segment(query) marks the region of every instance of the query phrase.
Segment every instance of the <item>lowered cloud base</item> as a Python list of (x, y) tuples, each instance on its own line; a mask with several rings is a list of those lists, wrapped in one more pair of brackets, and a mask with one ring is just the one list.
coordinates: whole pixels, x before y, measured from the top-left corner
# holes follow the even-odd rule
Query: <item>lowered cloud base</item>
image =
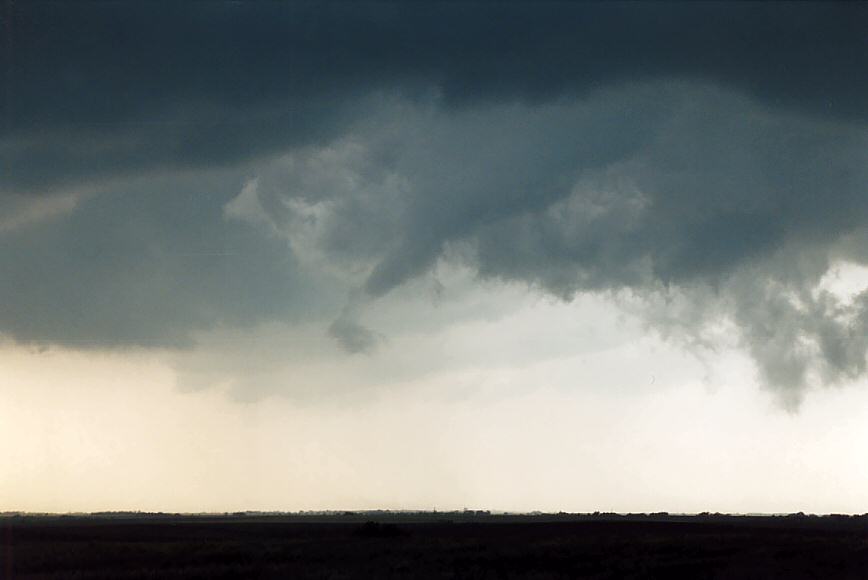
[[(0, 222), (0, 332), (22, 342), (96, 349), (127, 347), (192, 348), (203, 334), (242, 331), (283, 324), (328, 334), (350, 354), (371, 353), (394, 337), (362, 322), (376, 303), (442, 267), (467, 268), (482, 285), (517, 285), (567, 301), (586, 294), (609, 297), (668, 338), (691, 348), (735, 343), (751, 355), (763, 381), (795, 409), (807, 385), (850, 381), (865, 375), (868, 328), (868, 293), (843, 299), (823, 287), (830, 271), (843, 263), (866, 265), (868, 126), (865, 121), (864, 44), (864, 6), (798, 6), (784, 16), (766, 5), (640, 7), (577, 4), (539, 13), (526, 6), (335, 7), (323, 12), (303, 4), (278, 9), (269, 5), (175, 7), (140, 5), (130, 15), (104, 5), (74, 11), (51, 3), (20, 8), (16, 30), (20, 59), (6, 64), (13, 84), (0, 145), (5, 157), (0, 202), (8, 214)], [(94, 34), (41, 36), (44, 25), (72, 19)], [(111, 52), (100, 48), (114, 34), (140, 39)], [(497, 37), (512, 39), (513, 52), (505, 56), (495, 49)], [(410, 33), (420, 33), (443, 50), (428, 51)], [(494, 13), (497, 26), (486, 35), (478, 30)], [(445, 291), (434, 283), (430, 305)]]

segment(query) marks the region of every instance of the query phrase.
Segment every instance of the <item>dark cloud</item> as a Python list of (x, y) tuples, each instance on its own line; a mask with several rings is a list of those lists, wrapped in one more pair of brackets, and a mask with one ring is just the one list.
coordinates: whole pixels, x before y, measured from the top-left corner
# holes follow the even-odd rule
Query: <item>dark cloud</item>
[(374, 332), (357, 322), (342, 316), (335, 320), (329, 327), (329, 335), (334, 338), (343, 349), (352, 354), (372, 352), (380, 341), (380, 337)]
[[(16, 2), (5, 62), (4, 123), (0, 141), (0, 207), (13, 213), (0, 222), (0, 330), (20, 340), (74, 344), (182, 344), (204, 328), (252, 326), (264, 320), (333, 319), (348, 292), (361, 287), (369, 299), (382, 296), (446, 259), (471, 264), (483, 279), (519, 282), (568, 299), (579, 293), (631, 291), (644, 298), (674, 293), (695, 304), (690, 318), (665, 323), (695, 337), (718, 315), (731, 320), (770, 386), (801, 387), (815, 375), (830, 383), (864, 373), (865, 299), (846, 304), (817, 288), (835, 260), (867, 261), (854, 239), (868, 224), (868, 76), (868, 7), (863, 4), (556, 3), (307, 3)], [(379, 335), (340, 314), (328, 332), (352, 353), (375, 347)]]
[(6, 67), (5, 125), (3, 135), (3, 190), (39, 192), (86, 180), (92, 175), (114, 175), (169, 168), (202, 167), (240, 162), (301, 144), (327, 140), (346, 129), (362, 111), (354, 105), (360, 97), (383, 90), (420, 98), (434, 90), (447, 106), (474, 106), (515, 99), (539, 103), (563, 95), (581, 96), (606, 85), (662, 78), (691, 79), (734, 87), (768, 103), (821, 116), (862, 119), (867, 111), (868, 83), (862, 73), (868, 64), (868, 8), (862, 4), (780, 5), (759, 4), (465, 3), (81, 2), (15, 2)]
[(193, 331), (224, 326), (249, 326), (268, 319), (303, 320), (322, 312), (323, 304), (343, 300), (330, 294), (327, 284), (317, 286), (311, 273), (300, 267), (285, 241), (224, 218), (224, 204), (236, 194), (241, 181), (220, 177), (154, 178), (82, 200), (71, 214), (2, 233), (0, 249), (0, 297), (0, 326), (4, 333), (24, 342), (65, 344), (80, 348), (140, 346), (181, 346), (191, 343)]
[[(848, 306), (828, 294), (818, 297), (820, 279), (837, 259), (865, 262), (844, 247), (868, 222), (864, 184), (868, 182), (868, 132), (863, 124), (770, 111), (738, 93), (687, 83), (630, 86), (585, 99), (537, 105), (508, 104), (446, 112), (425, 105), (386, 104), (349, 138), (312, 153), (288, 157), (262, 174), (259, 189), (291, 203), (301, 199), (322, 211), (312, 229), (319, 246), (331, 260), (368, 265), (371, 273), (363, 283), (368, 295), (378, 297), (451, 256), (473, 265), (482, 277), (527, 284), (566, 299), (583, 292), (632, 291), (643, 297), (675, 292), (695, 304), (687, 316), (667, 323), (695, 342), (720, 315), (736, 321), (745, 348), (753, 355), (766, 382), (778, 388), (803, 386), (816, 373), (827, 383), (858, 376), (864, 368), (864, 345), (845, 337), (860, 334), (861, 301)], [(348, 209), (363, 206), (380, 217), (377, 229), (356, 228), (359, 215)]]

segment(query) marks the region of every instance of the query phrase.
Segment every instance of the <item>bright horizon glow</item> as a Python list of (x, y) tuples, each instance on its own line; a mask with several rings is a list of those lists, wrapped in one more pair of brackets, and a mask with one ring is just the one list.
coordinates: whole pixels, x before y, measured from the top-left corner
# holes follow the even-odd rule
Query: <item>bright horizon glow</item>
[[(184, 391), (168, 357), (158, 352), (91, 353), (52, 349), (44, 352), (6, 344), (0, 352), (0, 464), (16, 468), (0, 470), (0, 509), (36, 512), (147, 511), (179, 512), (284, 511), (347, 509), (549, 511), (587, 512), (862, 513), (868, 500), (868, 469), (860, 442), (868, 441), (868, 389), (863, 385), (812, 390), (798, 413), (784, 412), (773, 396), (757, 387), (749, 361), (735, 352), (723, 353), (703, 366), (694, 357), (625, 323), (603, 349), (521, 361), (509, 349), (527, 348), (520, 337), (540, 335), (557, 318), (617, 320), (617, 310), (596, 299), (567, 304), (501, 292), (511, 313), (440, 334), (414, 348), (450, 348), (484, 336), (514, 337), (496, 346), (504, 355), (481, 356), (463, 368), (434, 370), (416, 378), (370, 387), (350, 400), (338, 394), (321, 402), (273, 391), (254, 401), (239, 401), (226, 387)], [(349, 364), (377, 366), (379, 357), (392, 358), (390, 350)], [(569, 329), (546, 348), (555, 352), (571, 338)], [(345, 377), (360, 370), (351, 365)]]

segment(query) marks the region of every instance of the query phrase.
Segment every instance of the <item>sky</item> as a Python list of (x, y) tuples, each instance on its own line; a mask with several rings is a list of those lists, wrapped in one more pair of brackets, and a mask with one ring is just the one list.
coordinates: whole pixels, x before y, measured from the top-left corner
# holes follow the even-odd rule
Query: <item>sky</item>
[(868, 5), (857, 3), (190, 2), (9, 2), (3, 3), (0, 144), (0, 511), (408, 509), (863, 513), (868, 503), (868, 101)]

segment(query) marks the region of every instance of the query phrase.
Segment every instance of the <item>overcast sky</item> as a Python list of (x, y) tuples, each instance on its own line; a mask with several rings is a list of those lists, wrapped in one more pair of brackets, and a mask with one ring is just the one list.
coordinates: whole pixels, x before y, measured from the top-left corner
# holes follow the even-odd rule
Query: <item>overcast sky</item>
[(868, 501), (868, 49), (868, 5), (859, 3), (535, 3), (71, 2), (8, 2), (3, 7), (0, 142), (0, 510), (198, 510), (355, 508), (653, 511), (864, 512)]

